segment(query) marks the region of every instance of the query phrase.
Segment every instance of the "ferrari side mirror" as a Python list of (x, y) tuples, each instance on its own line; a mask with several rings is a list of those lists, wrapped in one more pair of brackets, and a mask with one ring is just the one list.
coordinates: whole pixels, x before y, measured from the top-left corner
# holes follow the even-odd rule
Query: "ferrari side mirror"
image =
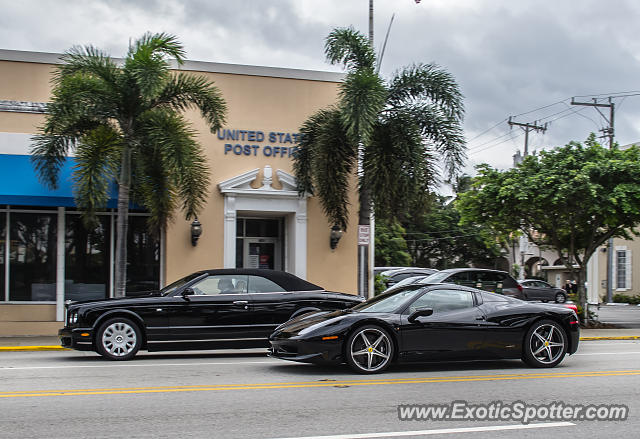
[(419, 308), (414, 311), (408, 318), (409, 323), (416, 323), (418, 318), (420, 317), (424, 317), (429, 316), (433, 314), (433, 308), (427, 307), (422, 307), (424, 308)]

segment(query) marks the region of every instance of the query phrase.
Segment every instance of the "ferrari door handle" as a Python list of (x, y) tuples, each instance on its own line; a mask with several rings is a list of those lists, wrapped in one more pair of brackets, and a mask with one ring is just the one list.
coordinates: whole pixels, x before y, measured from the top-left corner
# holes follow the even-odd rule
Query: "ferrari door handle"
[(237, 300), (239, 301), (234, 301), (233, 304), (240, 305), (247, 305), (248, 303), (248, 301), (244, 300)]
[(485, 316), (478, 316), (474, 319), (479, 321), (483, 321), (485, 320)]

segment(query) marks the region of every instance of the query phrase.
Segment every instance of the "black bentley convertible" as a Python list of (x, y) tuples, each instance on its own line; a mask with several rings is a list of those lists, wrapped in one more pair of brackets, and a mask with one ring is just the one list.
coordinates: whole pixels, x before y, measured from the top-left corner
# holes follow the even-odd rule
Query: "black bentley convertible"
[(308, 313), (279, 326), (270, 337), (270, 356), (294, 361), (346, 363), (355, 371), (361, 373), (374, 373), (383, 371), (394, 361), (422, 361), (502, 358), (507, 359), (520, 358), (532, 367), (553, 367), (560, 363), (566, 354), (576, 353), (579, 341), (579, 323), (574, 311), (561, 305), (530, 303), (498, 294), (468, 287), (447, 284), (413, 285), (378, 296), (349, 309), (332, 312)]
[(314, 311), (330, 311), (348, 308), (363, 301), (354, 295), (328, 292), (318, 286), (285, 272), (268, 270), (232, 269), (220, 269), (196, 272), (177, 281), (159, 291), (142, 296), (71, 303), (66, 308), (66, 326), (58, 332), (62, 346), (82, 350), (93, 350), (107, 358), (115, 360), (130, 360), (141, 348), (149, 351), (264, 347), (268, 347), (268, 337), (278, 325), (299, 315)]

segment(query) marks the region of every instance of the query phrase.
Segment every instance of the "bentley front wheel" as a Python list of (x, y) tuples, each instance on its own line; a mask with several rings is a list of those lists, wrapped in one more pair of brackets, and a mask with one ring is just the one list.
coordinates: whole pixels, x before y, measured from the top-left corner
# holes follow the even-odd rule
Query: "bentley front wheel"
[(111, 360), (128, 360), (134, 357), (140, 348), (142, 340), (141, 332), (137, 324), (126, 318), (118, 317), (107, 320), (101, 325), (96, 335), (96, 349), (99, 354)]

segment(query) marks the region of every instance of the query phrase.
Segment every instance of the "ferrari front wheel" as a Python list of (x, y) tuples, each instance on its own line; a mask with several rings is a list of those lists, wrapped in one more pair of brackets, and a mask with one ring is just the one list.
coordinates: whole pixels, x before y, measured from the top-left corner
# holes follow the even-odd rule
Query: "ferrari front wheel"
[(356, 329), (348, 338), (345, 346), (347, 363), (355, 372), (365, 374), (378, 373), (384, 371), (390, 364), (393, 358), (394, 350), (394, 345), (390, 335), (386, 330), (376, 325), (368, 325)]

